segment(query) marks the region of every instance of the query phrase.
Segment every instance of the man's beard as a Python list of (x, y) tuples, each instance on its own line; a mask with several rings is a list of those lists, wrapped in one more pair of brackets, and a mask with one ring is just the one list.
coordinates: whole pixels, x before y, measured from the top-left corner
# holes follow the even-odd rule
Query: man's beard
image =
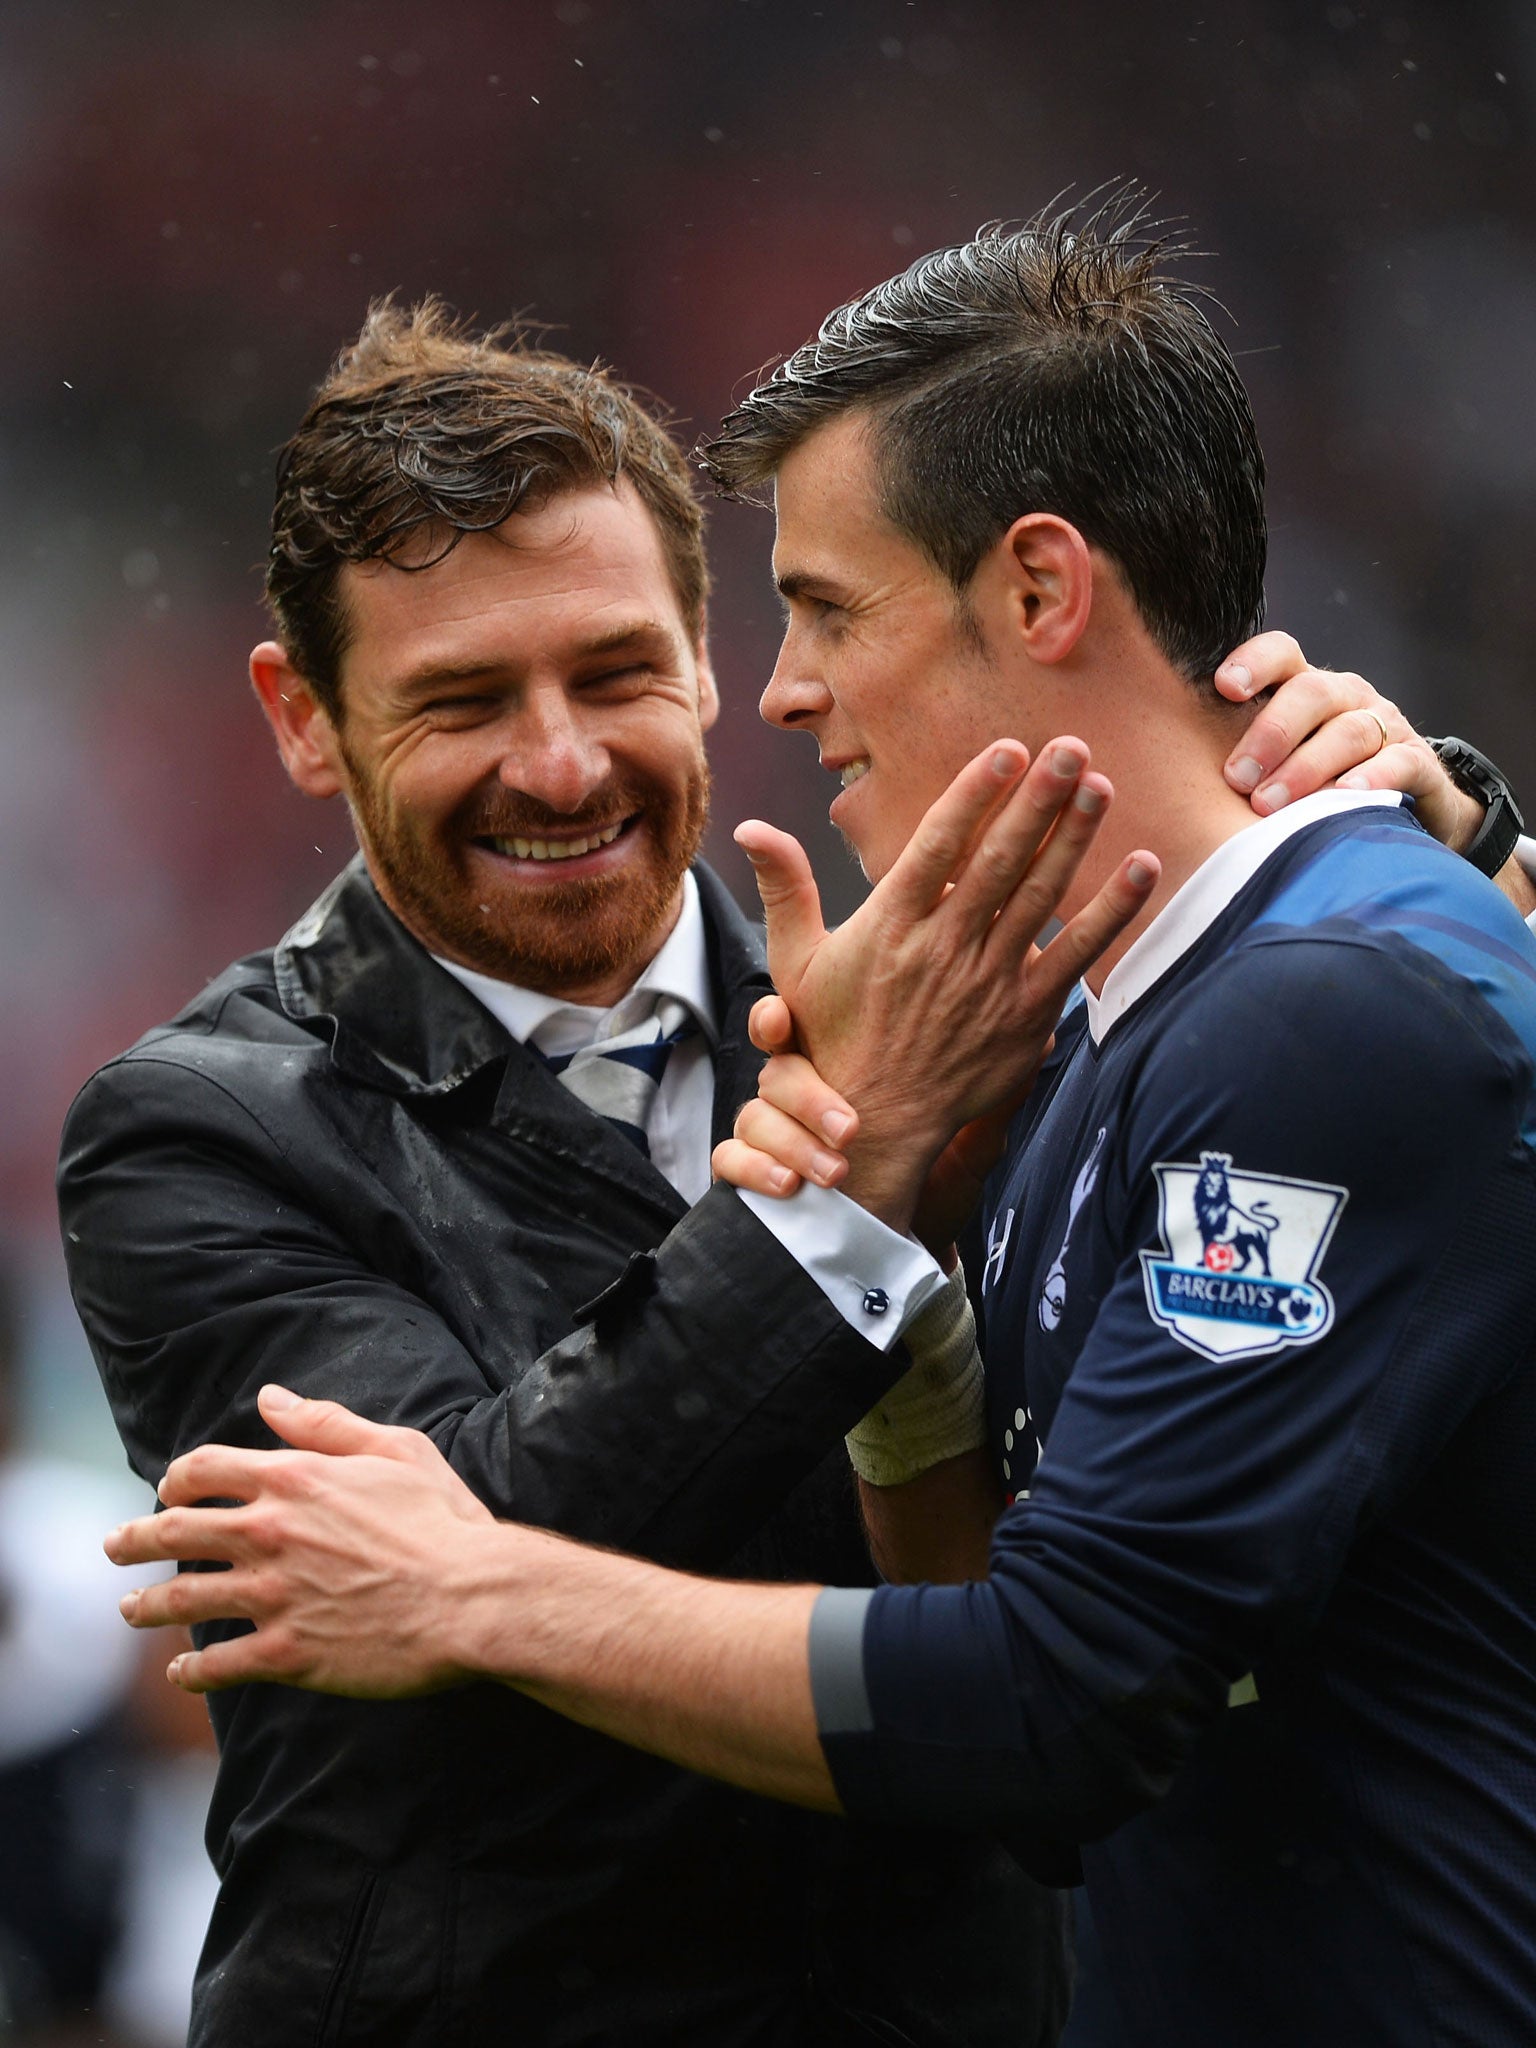
[[(372, 785), (351, 761), (349, 798), (357, 830), (391, 905), (426, 947), (493, 976), (542, 993), (579, 999), (582, 991), (626, 973), (637, 977), (667, 937), (683, 877), (698, 852), (708, 820), (710, 780), (702, 750), (682, 781), (662, 783), (638, 777), (611, 782), (575, 814), (555, 812), (526, 798), (474, 799), (429, 838), (377, 803)], [(631, 859), (616, 872), (559, 879), (549, 875), (521, 888), (511, 878), (498, 889), (481, 888), (469, 872), (464, 854), (472, 840), (582, 837), (629, 817), (644, 838), (643, 859)]]

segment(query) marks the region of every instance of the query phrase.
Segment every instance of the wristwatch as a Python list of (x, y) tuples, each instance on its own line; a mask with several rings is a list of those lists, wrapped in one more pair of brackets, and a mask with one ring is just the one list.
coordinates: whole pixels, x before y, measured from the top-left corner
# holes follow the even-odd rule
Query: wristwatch
[(1485, 806), (1485, 818), (1463, 857), (1486, 876), (1493, 877), (1509, 859), (1524, 828), (1524, 821), (1506, 777), (1485, 754), (1460, 738), (1449, 736), (1427, 741), (1456, 787)]

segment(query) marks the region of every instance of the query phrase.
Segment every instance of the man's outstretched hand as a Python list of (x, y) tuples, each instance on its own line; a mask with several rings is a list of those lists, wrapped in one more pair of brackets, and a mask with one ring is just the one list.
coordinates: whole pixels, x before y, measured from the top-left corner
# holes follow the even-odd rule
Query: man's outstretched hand
[[(164, 1510), (114, 1529), (104, 1547), (114, 1563), (213, 1561), (229, 1564), (228, 1571), (183, 1573), (124, 1595), (121, 1611), (136, 1628), (243, 1618), (256, 1630), (177, 1657), (167, 1675), (188, 1691), (203, 1692), (260, 1679), (365, 1698), (435, 1691), (469, 1677), (445, 1645), (444, 1615), (471, 1592), (477, 1536), (496, 1527), (489, 1512), (461, 1482), (428, 1438), (417, 1431), (372, 1423), (333, 1402), (301, 1399), (269, 1386), (259, 1396), (262, 1418), (295, 1449), (273, 1451), (204, 1444), (174, 1461), (158, 1489)], [(197, 1501), (238, 1499), (239, 1507), (198, 1507)]]
[(959, 1129), (1020, 1099), (1044, 1056), (1069, 989), (1144, 906), (1160, 871), (1152, 853), (1133, 852), (1044, 949), (1036, 941), (1070, 887), (1113, 794), (1105, 778), (1090, 771), (1084, 743), (1067, 737), (1050, 743), (1034, 763), (1018, 741), (1001, 740), (969, 764), (928, 813), (894, 866), (846, 924), (827, 932), (809, 862), (795, 839), (755, 820), (738, 828), (737, 839), (753, 861), (766, 913), (770, 972), (794, 1020), (798, 1044), (828, 1088), (858, 1111), (858, 1135), (844, 1189), (897, 1230), (909, 1227), (928, 1172)]

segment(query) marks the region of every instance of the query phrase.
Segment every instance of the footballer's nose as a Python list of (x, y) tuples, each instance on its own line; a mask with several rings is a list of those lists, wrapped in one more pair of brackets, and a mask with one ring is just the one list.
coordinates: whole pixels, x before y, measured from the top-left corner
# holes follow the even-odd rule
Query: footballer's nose
[(829, 714), (833, 708), (833, 698), (826, 686), (799, 656), (792, 633), (787, 635), (759, 704), (760, 715), (765, 722), (786, 730), (800, 729)]

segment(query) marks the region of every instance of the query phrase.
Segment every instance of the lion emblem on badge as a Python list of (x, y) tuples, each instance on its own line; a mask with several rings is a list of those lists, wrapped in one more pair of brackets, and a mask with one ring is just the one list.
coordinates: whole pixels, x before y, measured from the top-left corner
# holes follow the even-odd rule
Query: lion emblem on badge
[(1203, 1152), (1192, 1199), (1203, 1248), (1203, 1264), (1214, 1273), (1247, 1272), (1255, 1260), (1262, 1275), (1271, 1276), (1269, 1241), (1281, 1220), (1267, 1203), (1255, 1201), (1246, 1211), (1232, 1198), (1229, 1177), (1232, 1162), (1230, 1154)]

